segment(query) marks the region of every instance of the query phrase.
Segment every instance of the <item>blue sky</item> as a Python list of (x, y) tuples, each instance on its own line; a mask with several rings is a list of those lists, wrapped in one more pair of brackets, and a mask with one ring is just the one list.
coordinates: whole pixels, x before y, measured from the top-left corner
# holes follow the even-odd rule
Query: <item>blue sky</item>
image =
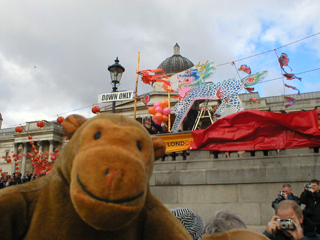
[[(255, 0), (231, 1), (205, 0), (191, 1), (165, 0), (161, 1), (147, 0), (90, 1), (34, 0), (23, 1), (1, 0), (0, 5), (0, 111), (4, 119), (3, 127), (12, 127), (30, 121), (43, 120), (55, 120), (57, 115), (67, 116), (72, 113), (82, 114), (87, 117), (92, 117), (91, 108), (97, 101), (98, 94), (112, 92), (107, 66), (113, 64), (115, 58), (119, 57), (120, 62), (126, 69), (119, 89), (133, 90), (135, 86), (137, 59), (138, 51), (141, 55), (140, 70), (157, 68), (162, 61), (173, 54), (173, 47), (177, 42), (181, 48), (181, 55), (188, 58), (194, 63), (212, 60), (219, 64), (233, 61), (277, 48), (320, 32), (320, 2), (307, 0), (293, 1)], [(283, 52), (288, 55), (293, 73), (303, 72), (320, 67), (320, 34), (277, 50), (279, 56)], [(237, 66), (244, 64), (250, 66), (253, 72), (269, 70), (266, 80), (282, 77), (275, 53), (271, 52), (237, 62)], [(302, 93), (320, 90), (319, 78), (320, 70), (301, 75), (302, 81), (294, 80), (285, 83), (297, 87)], [(296, 91), (283, 87), (283, 79), (258, 84), (255, 89), (263, 97), (296, 93)], [(218, 67), (210, 81), (215, 82), (230, 78), (237, 77), (234, 67), (228, 64)], [(150, 92), (152, 87), (139, 82), (139, 94)]]

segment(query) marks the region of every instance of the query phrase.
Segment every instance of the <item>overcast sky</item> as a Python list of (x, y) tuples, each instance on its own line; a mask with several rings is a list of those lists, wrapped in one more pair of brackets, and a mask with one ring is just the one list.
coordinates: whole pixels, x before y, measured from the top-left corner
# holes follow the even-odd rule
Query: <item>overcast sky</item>
[[(297, 87), (302, 93), (320, 91), (319, 70), (309, 71), (320, 67), (320, 17), (320, 1), (293, 0), (245, 0), (241, 1), (217, 0), (163, 0), (159, 1), (125, 0), (110, 1), (96, 0), (78, 1), (42, 0), (0, 0), (0, 111), (4, 119), (2, 128), (13, 127), (30, 121), (43, 120), (54, 120), (60, 115), (65, 117), (73, 113), (81, 114), (87, 117), (92, 117), (91, 108), (97, 101), (98, 94), (111, 92), (110, 75), (107, 69), (118, 56), (121, 64), (125, 69), (119, 90), (135, 90), (135, 84), (138, 52), (140, 52), (140, 70), (157, 68), (162, 61), (173, 55), (173, 47), (177, 42), (181, 47), (180, 54), (195, 63), (212, 60), (219, 66), (216, 72), (209, 81), (216, 82), (231, 78), (238, 77), (235, 67), (230, 64), (220, 65), (234, 61), (237, 67), (244, 63), (250, 66), (253, 72), (269, 70), (266, 82), (259, 84), (255, 89), (263, 97), (297, 93), (283, 86), (283, 79), (271, 80), (282, 77), (276, 54), (287, 53), (290, 60), (289, 65), (294, 73), (309, 72), (299, 75), (303, 80), (284, 81), (288, 84)], [(140, 80), (138, 94), (152, 91), (151, 86), (143, 84)], [(268, 53), (239, 61), (235, 61), (264, 52)], [(287, 44), (306, 38), (307, 39), (285, 46)]]

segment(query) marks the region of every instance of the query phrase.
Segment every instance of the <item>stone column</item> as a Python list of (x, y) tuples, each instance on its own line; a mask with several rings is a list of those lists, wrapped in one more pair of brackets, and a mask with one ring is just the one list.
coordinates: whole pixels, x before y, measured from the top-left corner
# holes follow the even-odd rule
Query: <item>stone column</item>
[(21, 171), (22, 175), (24, 175), (26, 171), (26, 167), (27, 151), (27, 142), (24, 142), (23, 145), (23, 151), (22, 158), (21, 169), (22, 167)]
[(54, 140), (50, 140), (49, 143), (50, 141), (49, 152), (49, 157), (51, 152), (52, 154), (54, 151), (53, 147), (54, 149)]
[[(15, 168), (16, 167), (15, 164), (16, 163), (13, 159), (12, 157), (12, 172), (8, 174), (11, 174), (15, 172), (16, 171)], [(14, 148), (13, 153), (17, 155), (18, 153), (18, 143), (14, 143), (13, 146), (14, 144)], [(9, 153), (10, 155), (10, 152)]]
[(39, 146), (39, 154), (43, 152), (43, 145), (42, 141), (38, 141), (37, 145)]

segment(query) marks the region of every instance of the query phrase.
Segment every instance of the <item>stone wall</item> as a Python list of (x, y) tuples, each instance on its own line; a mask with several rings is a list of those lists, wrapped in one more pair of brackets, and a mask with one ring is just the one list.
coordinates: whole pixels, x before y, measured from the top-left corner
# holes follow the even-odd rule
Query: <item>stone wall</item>
[(165, 161), (156, 162), (154, 172), (150, 182), (152, 193), (164, 203), (167, 208), (180, 207), (188, 207), (192, 209), (203, 217), (204, 221), (208, 221), (216, 210), (223, 209), (228, 209), (234, 213), (238, 213), (250, 229), (261, 233), (274, 213), (270, 203), (276, 198), (279, 191), (284, 183), (290, 183), (293, 189), (294, 195), (299, 195), (303, 191), (303, 187), (305, 183), (314, 178), (320, 178), (320, 156), (318, 148), (305, 148), (301, 149), (288, 149), (279, 151), (275, 150), (250, 152), (239, 152), (229, 153), (230, 159), (227, 154), (207, 151), (191, 151), (186, 160), (178, 160), (172, 161), (168, 155)]

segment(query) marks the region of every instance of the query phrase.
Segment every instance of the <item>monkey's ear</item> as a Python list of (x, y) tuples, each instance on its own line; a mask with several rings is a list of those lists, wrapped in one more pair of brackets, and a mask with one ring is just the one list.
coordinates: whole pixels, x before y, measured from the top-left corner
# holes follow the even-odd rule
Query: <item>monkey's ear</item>
[(87, 119), (80, 115), (75, 114), (68, 116), (62, 123), (63, 130), (65, 135), (66, 136), (70, 139), (71, 139), (73, 135), (76, 131), (83, 123), (87, 121)]

